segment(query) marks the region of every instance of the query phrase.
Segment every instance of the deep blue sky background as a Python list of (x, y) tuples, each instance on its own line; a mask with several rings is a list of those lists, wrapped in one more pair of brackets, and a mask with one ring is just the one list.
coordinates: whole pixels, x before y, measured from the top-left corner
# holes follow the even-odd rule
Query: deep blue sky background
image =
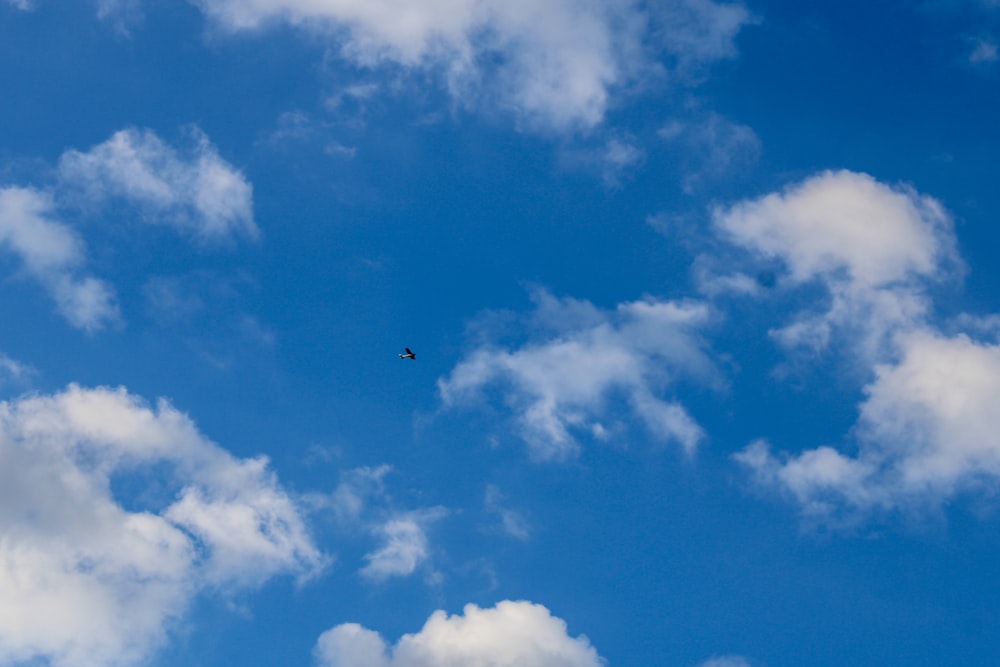
[[(292, 565), (246, 587), (193, 584), (183, 612), (168, 616), (133, 662), (151, 665), (310, 665), (319, 634), (350, 621), (380, 633), (390, 643), (419, 630), (432, 612), (523, 599), (545, 606), (613, 666), (982, 665), (995, 661), (999, 628), (996, 433), (981, 442), (986, 451), (943, 491), (890, 493), (886, 508), (858, 505), (826, 489), (850, 520), (812, 515), (786, 486), (762, 483), (732, 456), (760, 437), (787, 458), (827, 444), (850, 458), (866, 447), (859, 414), (879, 367), (899, 363), (902, 347), (872, 359), (858, 353), (847, 323), (826, 350), (789, 350), (768, 333), (829, 302), (827, 276), (800, 286), (783, 282), (790, 256), (765, 258), (719, 233), (720, 215), (736, 203), (784, 191), (830, 169), (867, 174), (888, 191), (932, 196), (949, 212), (964, 270), (925, 278), (930, 314), (903, 327), (969, 337), (995, 351), (997, 324), (968, 322), (994, 313), (999, 286), (996, 172), (1000, 10), (986, 2), (747, 2), (743, 24), (723, 37), (733, 48), (684, 68), (646, 33), (649, 69), (608, 89), (608, 105), (590, 126), (535, 127), (521, 112), (449, 92), (434, 54), (418, 64), (362, 63), (342, 51), (349, 25), (305, 15), (296, 26), (273, 16), (256, 30), (229, 30), (204, 9), (227, 2), (0, 3), (0, 185), (49, 193), (58, 202), (52, 216), (86, 244), (76, 269), (113, 286), (120, 319), (86, 331), (69, 323), (12, 239), (12, 212), (0, 212), (0, 355), (22, 370), (0, 373), (4, 404), (60, 394), (66, 386), (119, 387), (152, 404), (162, 396), (237, 459), (264, 455), (330, 567), (297, 584)], [(630, 406), (630, 384), (602, 388), (602, 401), (573, 408), (584, 424), (598, 419), (613, 432), (605, 441), (573, 425), (577, 454), (540, 461), (519, 421), (531, 395), (510, 376), (483, 379), (473, 399), (450, 405), (439, 387), (480, 347), (500, 356), (574, 337), (572, 323), (553, 334), (533, 320), (535, 291), (591, 303), (611, 327), (619, 304), (643, 300), (705, 303), (714, 314), (695, 334), (717, 376), (693, 377), (644, 351), (656, 396), (679, 403), (705, 433), (693, 456), (654, 436)], [(69, 149), (86, 153), (127, 127), (150, 131), (185, 159), (199, 130), (220, 160), (251, 185), (256, 240), (235, 232), (208, 242), (128, 195), (108, 202), (70, 200), (59, 160)], [(380, 545), (386, 522), (410, 517), (428, 546), (409, 570), (380, 578), (359, 573)], [(79, 664), (56, 639), (18, 651), (27, 629), (0, 621), (0, 664)], [(335, 492), (360, 468), (390, 467), (353, 516), (338, 518)], [(157, 485), (157, 468), (115, 476), (109, 492), (128, 511), (145, 510), (142, 489)], [(718, 275), (743, 271), (761, 287), (756, 295), (711, 292), (698, 277), (705, 265)], [(4, 518), (0, 538), (12, 549), (33, 518)], [(15, 427), (3, 427), (4, 447), (27, 447)], [(631, 158), (615, 163), (609, 147), (628, 146)], [(595, 356), (580, 354), (575, 368), (585, 376)], [(395, 358), (405, 345), (417, 351), (416, 363)], [(705, 9), (715, 4), (677, 0), (666, 5)], [(485, 67), (478, 92), (498, 86)], [(0, 586), (0, 611), (18, 601)], [(883, 477), (870, 477), (871, 489), (890, 488)], [(43, 553), (55, 537), (38, 532)], [(158, 287), (178, 300), (156, 301)]]

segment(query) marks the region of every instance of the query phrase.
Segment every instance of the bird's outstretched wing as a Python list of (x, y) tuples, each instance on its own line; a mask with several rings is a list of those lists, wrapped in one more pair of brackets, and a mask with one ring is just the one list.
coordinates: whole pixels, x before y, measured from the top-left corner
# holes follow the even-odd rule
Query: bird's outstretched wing
[(411, 355), (414, 353), (408, 348), (409, 347), (405, 348), (406, 353)]

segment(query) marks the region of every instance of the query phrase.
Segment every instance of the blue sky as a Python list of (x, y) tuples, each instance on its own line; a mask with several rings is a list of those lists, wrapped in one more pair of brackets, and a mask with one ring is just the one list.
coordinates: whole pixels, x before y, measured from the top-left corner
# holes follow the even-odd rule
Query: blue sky
[(825, 2), (390, 0), (0, 0), (0, 522), (0, 665), (292, 665), (304, 667), (630, 667), (777, 667), (801, 665), (984, 665), (995, 659), (1000, 628), (997, 489), (1000, 482), (1000, 324), (996, 185), (1000, 7), (994, 0)]

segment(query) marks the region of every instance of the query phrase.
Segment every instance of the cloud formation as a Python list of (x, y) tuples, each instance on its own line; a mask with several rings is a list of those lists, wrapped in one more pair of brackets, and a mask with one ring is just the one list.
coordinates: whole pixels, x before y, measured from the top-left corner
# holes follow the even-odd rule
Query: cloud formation
[(259, 234), (252, 215), (252, 188), (240, 172), (222, 158), (206, 136), (197, 128), (191, 130), (192, 144), (185, 150), (174, 148), (148, 130), (125, 129), (86, 152), (68, 150), (60, 157), (55, 182), (44, 187), (0, 186), (0, 247), (19, 258), (25, 274), (42, 284), (56, 304), (58, 312), (75, 327), (91, 333), (121, 322), (115, 289), (105, 281), (87, 274), (83, 269), (86, 263), (86, 247), (78, 232), (65, 220), (105, 216), (114, 205), (116, 215), (133, 216), (150, 223), (168, 225), (202, 242), (219, 242), (242, 236), (254, 238)]
[(446, 512), (442, 507), (395, 514), (373, 529), (382, 538), (382, 545), (364, 557), (368, 564), (360, 570), (361, 575), (373, 581), (381, 582), (391, 577), (403, 577), (411, 575), (430, 558), (430, 547), (426, 529), (429, 524), (445, 516)]
[(141, 218), (149, 222), (169, 225), (202, 241), (218, 241), (240, 236), (255, 238), (259, 232), (253, 220), (252, 187), (238, 170), (219, 156), (218, 151), (205, 134), (196, 128), (191, 130), (191, 145), (185, 149), (178, 149), (168, 144), (151, 131), (129, 128), (117, 132), (109, 139), (85, 152), (67, 150), (59, 160), (58, 172), (62, 187), (71, 191), (88, 205), (102, 207), (115, 202), (123, 202), (137, 208)]
[(782, 191), (713, 211), (713, 223), (722, 238), (766, 261), (778, 261), (784, 269), (780, 283), (793, 287), (819, 284), (827, 291), (826, 309), (804, 310), (792, 323), (771, 333), (787, 347), (820, 350), (828, 346), (835, 332), (848, 332), (862, 339), (859, 348), (870, 361), (884, 353), (893, 333), (922, 321), (929, 307), (924, 291), (926, 284), (961, 272), (951, 217), (939, 202), (906, 186), (890, 187), (865, 174), (847, 171), (826, 171)]
[(0, 403), (0, 589), (0, 663), (25, 663), (43, 659), (55, 667), (137, 664), (147, 658), (180, 619), (198, 591), (239, 590), (258, 585), (272, 576), (285, 573), (307, 578), (321, 570), (326, 559), (312, 543), (295, 503), (282, 489), (264, 459), (237, 459), (201, 435), (190, 420), (162, 399), (154, 408), (122, 389), (70, 387), (63, 392)]
[(520, 327), (528, 334), (528, 340), (508, 350), (490, 339), (469, 354), (437, 385), (443, 404), (448, 407), (485, 401), (484, 389), (498, 386), (508, 407), (517, 415), (518, 432), (527, 443), (533, 459), (562, 461), (579, 450), (574, 431), (600, 439), (609, 437), (609, 425), (601, 422), (613, 398), (625, 398), (629, 411), (657, 439), (675, 442), (691, 454), (703, 437), (703, 431), (679, 402), (659, 397), (665, 388), (682, 375), (709, 380), (715, 372), (698, 332), (712, 320), (712, 313), (705, 304), (650, 299), (620, 304), (614, 311), (604, 312), (584, 300), (558, 299), (540, 289), (531, 295), (537, 309)]
[(799, 454), (774, 456), (764, 440), (754, 443), (736, 456), (736, 460), (748, 467), (759, 482), (776, 487), (796, 501), (808, 517), (848, 520), (874, 512), (917, 511), (936, 509), (962, 492), (995, 490), (1000, 482), (1000, 413), (997, 409), (997, 398), (1000, 394), (1000, 345), (974, 341), (965, 335), (947, 337), (926, 328), (900, 337), (900, 361), (876, 366), (874, 381), (866, 387), (856, 431), (860, 449), (856, 456), (847, 456), (828, 446), (807, 450)]
[(19, 258), (26, 273), (43, 285), (55, 302), (59, 313), (74, 326), (88, 332), (96, 331), (118, 321), (118, 307), (113, 289), (105, 283), (80, 271), (85, 255), (83, 242), (69, 226), (57, 219), (56, 205), (50, 193), (31, 188), (11, 186), (0, 188), (0, 246)]
[(398, 510), (386, 490), (384, 478), (393, 470), (388, 464), (375, 467), (360, 467), (342, 473), (340, 482), (330, 494), (308, 494), (305, 499), (312, 508), (329, 513), (341, 529), (352, 533), (360, 531), (376, 538), (379, 545), (363, 556), (366, 563), (359, 571), (360, 575), (370, 582), (380, 583), (395, 577), (406, 577), (423, 570), (431, 581), (437, 577), (431, 563), (433, 550), (427, 532), (432, 524), (448, 515), (448, 509), (441, 507), (434, 507), (411, 510)]
[[(858, 451), (853, 457), (826, 445), (794, 454), (773, 454), (767, 440), (756, 441), (735, 456), (761, 483), (778, 489), (800, 505), (805, 515), (817, 519), (849, 522), (868, 515), (936, 509), (962, 492), (995, 488), (1000, 478), (1000, 432), (996, 399), (1000, 386), (1000, 348), (987, 340), (942, 333), (930, 320), (929, 284), (961, 272), (950, 215), (939, 202), (908, 187), (890, 187), (867, 175), (844, 171), (822, 173), (784, 191), (715, 211), (715, 223), (723, 237), (767, 260), (778, 260), (786, 271), (778, 280), (788, 286), (818, 283), (830, 293), (828, 310), (801, 315), (796, 322), (772, 333), (780, 343), (823, 348), (836, 333), (846, 334), (859, 357), (873, 369), (852, 435)], [(965, 317), (958, 320), (995, 337), (992, 318)]]
[(387, 64), (413, 69), (427, 69), (441, 73), (452, 96), (465, 106), (506, 110), (529, 126), (562, 131), (598, 126), (612, 102), (613, 93), (655, 69), (654, 56), (665, 51), (687, 67), (734, 56), (734, 39), (741, 28), (753, 19), (740, 3), (718, 3), (711, 0), (670, 0), (647, 11), (633, 0), (552, 0), (543, 3), (500, 0), (441, 0), (419, 3), (396, 0), (341, 0), (333, 3), (308, 0), (193, 0), (219, 26), (230, 31), (252, 30), (280, 21), (334, 35), (344, 57), (369, 68)]
[(437, 667), (467, 665), (486, 667), (602, 667), (605, 663), (584, 635), (574, 638), (568, 635), (566, 623), (553, 615), (543, 606), (525, 601), (502, 601), (492, 608), (482, 609), (472, 604), (466, 605), (462, 615), (449, 616), (443, 611), (436, 611), (418, 633), (405, 635), (391, 648), (379, 634), (353, 623), (339, 625), (321, 635), (314, 650), (317, 667)]

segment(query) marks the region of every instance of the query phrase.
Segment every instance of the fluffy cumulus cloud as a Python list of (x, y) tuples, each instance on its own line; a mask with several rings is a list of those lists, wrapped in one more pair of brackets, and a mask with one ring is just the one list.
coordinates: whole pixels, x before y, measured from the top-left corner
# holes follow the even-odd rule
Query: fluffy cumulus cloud
[(314, 653), (318, 667), (457, 667), (461, 665), (475, 665), (482, 667), (601, 667), (606, 664), (585, 636), (571, 637), (564, 621), (554, 616), (543, 606), (524, 601), (502, 601), (492, 608), (483, 609), (471, 604), (466, 606), (462, 615), (449, 616), (443, 611), (436, 611), (418, 633), (405, 635), (393, 646), (389, 646), (379, 634), (353, 623), (339, 625), (324, 633), (318, 640)]
[(137, 208), (142, 218), (150, 222), (169, 224), (203, 241), (218, 241), (238, 235), (256, 237), (257, 229), (253, 219), (252, 187), (238, 170), (223, 159), (204, 133), (196, 129), (191, 129), (191, 145), (183, 150), (168, 144), (150, 130), (125, 129), (115, 133), (111, 138), (85, 152), (70, 150), (63, 154), (59, 162), (58, 172), (63, 188), (83, 201), (86, 205), (99, 206), (121, 201)]
[(855, 520), (872, 514), (934, 510), (963, 492), (994, 491), (1000, 483), (1000, 428), (996, 398), (1000, 393), (1000, 355), (993, 318), (959, 317), (955, 324), (981, 334), (978, 339), (964, 333), (943, 333), (931, 320), (928, 284), (961, 272), (950, 215), (939, 202), (908, 187), (890, 187), (866, 175), (844, 171), (822, 173), (784, 191), (715, 211), (715, 224), (725, 239), (785, 268), (779, 282), (793, 286), (816, 282), (830, 292), (826, 311), (807, 313), (774, 334), (779, 342), (823, 347), (838, 332), (862, 333), (850, 339), (872, 373), (851, 437), (857, 453), (848, 454), (826, 445), (791, 454), (773, 454), (767, 440), (756, 441), (735, 456), (762, 483), (780, 490), (799, 504), (806, 515), (826, 520)]
[(793, 456), (772, 454), (766, 442), (755, 442), (735, 458), (752, 470), (759, 481), (782, 490), (801, 505), (806, 514), (824, 519), (838, 516), (852, 518), (872, 512), (919, 511), (935, 508), (965, 491), (995, 492), (1000, 486), (1000, 413), (997, 409), (997, 398), (1000, 394), (1000, 345), (976, 341), (964, 335), (949, 337), (930, 330), (921, 330), (901, 336), (899, 361), (876, 366), (874, 381), (866, 387), (856, 431), (860, 450), (852, 457), (829, 447), (814, 448)]
[(103, 282), (80, 271), (85, 255), (83, 242), (69, 226), (58, 219), (55, 203), (50, 193), (32, 188), (10, 186), (0, 188), (0, 247), (20, 259), (25, 273), (41, 283), (55, 301), (59, 312), (74, 326), (87, 331), (98, 330), (118, 320), (118, 309), (113, 289)]
[(906, 186), (891, 187), (865, 174), (846, 171), (821, 173), (782, 191), (713, 211), (714, 225), (724, 239), (764, 260), (777, 261), (784, 267), (782, 283), (792, 286), (819, 284), (827, 290), (826, 309), (808, 310), (787, 326), (773, 332), (777, 340), (792, 347), (825, 348), (835, 331), (853, 331), (865, 337), (863, 348), (871, 359), (882, 350), (893, 333), (920, 323), (929, 307), (923, 291), (927, 282), (955, 274), (960, 268), (950, 216), (939, 202)]
[(650, 299), (620, 304), (614, 311), (603, 311), (585, 301), (558, 299), (540, 289), (533, 294), (536, 310), (520, 327), (529, 337), (513, 347), (504, 347), (490, 339), (468, 354), (437, 386), (446, 407), (485, 401), (487, 387), (499, 388), (508, 407), (515, 413), (520, 433), (536, 459), (560, 460), (574, 454), (579, 446), (573, 432), (606, 439), (618, 425), (601, 422), (613, 400), (624, 399), (632, 416), (642, 422), (654, 437), (678, 443), (687, 452), (693, 452), (704, 435), (702, 429), (679, 402), (661, 397), (665, 389), (679, 377), (687, 376), (705, 380), (713, 378), (714, 369), (698, 331), (712, 320), (712, 312), (705, 304)]
[(296, 504), (281, 488), (264, 459), (238, 459), (205, 438), (187, 417), (163, 401), (154, 408), (122, 389), (68, 387), (64, 392), (0, 403), (0, 590), (0, 663), (34, 664), (40, 660), (57, 667), (136, 664), (148, 658), (181, 618), (195, 593), (206, 590), (241, 590), (284, 572), (304, 578), (319, 571), (326, 562), (309, 538)]
[(601, 122), (611, 103), (612, 93), (653, 68), (651, 53), (666, 51), (685, 64), (709, 62), (734, 55), (733, 41), (738, 31), (752, 19), (742, 4), (727, 4), (706, 0), (670, 0), (649, 11), (633, 0), (552, 0), (545, 2), (498, 0), (438, 0), (416, 3), (400, 0), (192, 0), (218, 25), (230, 31), (254, 29), (279, 20), (335, 35), (344, 56), (366, 67), (389, 63), (407, 68), (428, 68), (442, 73), (451, 93), (463, 104), (504, 108), (529, 125), (558, 130), (589, 128)]

